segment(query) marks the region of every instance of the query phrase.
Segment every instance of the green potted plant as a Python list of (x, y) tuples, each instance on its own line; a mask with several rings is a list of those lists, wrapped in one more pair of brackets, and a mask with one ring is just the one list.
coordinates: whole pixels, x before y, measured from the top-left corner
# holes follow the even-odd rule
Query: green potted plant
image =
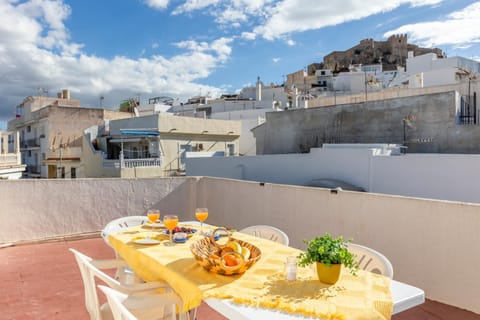
[(355, 255), (349, 252), (347, 244), (350, 240), (343, 240), (343, 237), (333, 238), (328, 232), (322, 237), (315, 237), (309, 241), (305, 240), (304, 241), (307, 245), (307, 250), (298, 256), (300, 266), (304, 267), (311, 264), (316, 263), (319, 280), (324, 283), (331, 284), (336, 283), (340, 275), (341, 268), (342, 264), (346, 268), (354, 275), (358, 269), (358, 264), (355, 258)]

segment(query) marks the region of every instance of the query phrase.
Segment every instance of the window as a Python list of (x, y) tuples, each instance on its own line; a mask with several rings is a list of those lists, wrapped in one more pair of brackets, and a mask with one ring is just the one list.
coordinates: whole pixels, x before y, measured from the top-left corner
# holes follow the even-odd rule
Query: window
[(76, 168), (72, 167), (71, 170), (71, 178), (74, 179), (76, 178)]
[(32, 154), (31, 150), (28, 150), (28, 157), (31, 157), (32, 155)]
[(27, 132), (31, 132), (31, 126), (27, 126)]
[(61, 178), (64, 179), (65, 177), (65, 167), (61, 167)]
[(228, 156), (234, 156), (235, 154), (235, 144), (229, 144), (227, 145), (228, 151)]

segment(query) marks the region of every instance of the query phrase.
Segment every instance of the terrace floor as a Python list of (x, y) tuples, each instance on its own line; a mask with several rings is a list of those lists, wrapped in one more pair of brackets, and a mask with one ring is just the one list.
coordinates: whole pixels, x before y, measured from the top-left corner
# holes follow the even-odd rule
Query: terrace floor
[[(74, 240), (62, 240), (40, 243), (31, 243), (8, 247), (0, 248), (0, 282), (2, 286), (0, 297), (0, 319), (10, 320), (73, 319), (78, 320), (90, 318), (84, 306), (84, 296), (83, 285), (75, 259), (67, 248), (74, 248), (94, 258), (105, 259), (114, 257), (112, 249), (105, 245), (102, 238), (95, 236)], [(398, 320), (449, 320), (453, 319), (472, 320), (480, 320), (480, 315), (454, 307), (429, 300), (425, 304), (396, 315), (391, 319)], [(198, 320), (221, 320), (225, 318), (205, 305), (199, 308), (197, 316)]]

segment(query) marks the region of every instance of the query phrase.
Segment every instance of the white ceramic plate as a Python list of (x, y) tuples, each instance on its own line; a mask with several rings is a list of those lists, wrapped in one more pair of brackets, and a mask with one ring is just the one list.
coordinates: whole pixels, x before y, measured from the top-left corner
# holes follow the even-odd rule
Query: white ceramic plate
[(162, 223), (156, 222), (158, 223), (147, 224), (147, 226), (149, 226), (153, 228), (160, 228), (164, 227), (164, 224)]
[(160, 241), (155, 239), (149, 238), (142, 238), (134, 241), (134, 243), (139, 244), (146, 245), (150, 245), (159, 244), (160, 242)]

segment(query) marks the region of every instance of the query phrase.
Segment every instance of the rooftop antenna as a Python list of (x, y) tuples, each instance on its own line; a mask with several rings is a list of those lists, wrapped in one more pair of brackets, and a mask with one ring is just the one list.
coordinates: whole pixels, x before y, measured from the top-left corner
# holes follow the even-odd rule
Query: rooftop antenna
[(38, 96), (48, 96), (48, 89), (42, 87), (39, 87), (37, 88)]

